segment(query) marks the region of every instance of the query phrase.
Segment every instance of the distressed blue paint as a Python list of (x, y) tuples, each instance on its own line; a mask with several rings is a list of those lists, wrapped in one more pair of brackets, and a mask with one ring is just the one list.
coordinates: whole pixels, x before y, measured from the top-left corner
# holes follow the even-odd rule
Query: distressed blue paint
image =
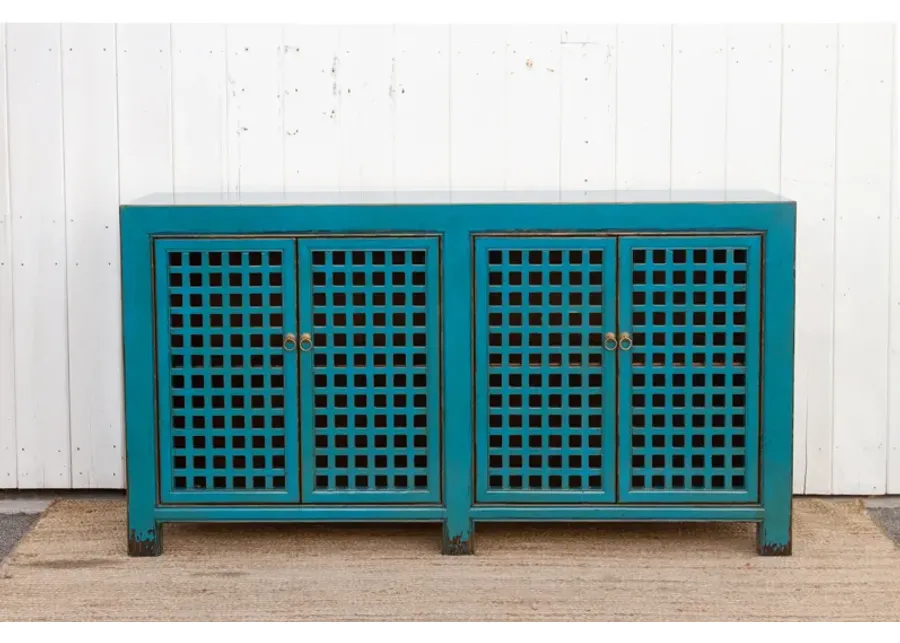
[(375, 520), (381, 521), (412, 522), (420, 521), (437, 522), (444, 520), (447, 512), (443, 507), (427, 505), (423, 506), (408, 505), (404, 506), (388, 505), (375, 507), (362, 505), (356, 506), (338, 506), (317, 504), (304, 506), (288, 505), (224, 506), (195, 507), (191, 506), (166, 506), (158, 508), (156, 512), (157, 519), (162, 522), (196, 522), (200, 521), (239, 522), (361, 522)]
[(792, 457), (795, 285), (796, 221), (793, 216), (785, 217), (767, 231), (764, 242), (765, 266), (764, 284), (765, 300), (765, 313), (763, 321), (762, 443), (761, 454), (761, 502), (765, 509), (765, 517), (758, 527), (757, 542), (759, 553), (766, 555), (790, 555), (792, 551)]
[(208, 206), (168, 207), (122, 206), (123, 224), (147, 235), (222, 234), (308, 234), (314, 236), (332, 233), (445, 233), (455, 230), (467, 232), (558, 232), (595, 234), (599, 232), (726, 232), (765, 231), (790, 218), (793, 204), (775, 203), (738, 204), (733, 203), (585, 204), (522, 204), (322, 206)]
[(624, 237), (620, 243), (620, 279), (619, 332), (633, 335), (633, 348), (620, 351), (619, 456), (620, 501), (627, 502), (755, 502), (758, 496), (758, 409), (760, 334), (760, 238), (751, 236), (697, 237)]
[(656, 521), (678, 522), (685, 521), (732, 521), (749, 522), (759, 520), (764, 514), (764, 510), (757, 506), (696, 506), (653, 504), (639, 505), (619, 504), (612, 505), (480, 505), (473, 508), (471, 512), (474, 519), (479, 522), (494, 521), (619, 521), (651, 522)]
[(301, 304), (300, 309), (301, 333), (311, 334), (313, 349), (300, 353), (302, 376), (305, 383), (301, 390), (303, 461), (303, 498), (305, 502), (356, 503), (438, 502), (440, 498), (440, 417), (439, 254), (437, 238), (302, 239), (300, 243)]
[(162, 530), (154, 511), (157, 504), (157, 468), (155, 384), (152, 267), (152, 242), (149, 236), (127, 223), (123, 217), (120, 229), (122, 274), (124, 386), (126, 433), (127, 536), (127, 552), (132, 556), (159, 555), (162, 551)]
[[(762, 554), (790, 553), (790, 512), (795, 204), (768, 198), (759, 202), (681, 202), (676, 192), (669, 202), (624, 203), (628, 198), (594, 203), (493, 203), (393, 205), (261, 205), (123, 206), (121, 216), (129, 529), (129, 552), (138, 556), (161, 552), (162, 523), (180, 521), (302, 521), (415, 520), (444, 522), (444, 553), (472, 553), (474, 522), (496, 520), (736, 520), (760, 523), (758, 543)], [(599, 365), (605, 377), (619, 361), (617, 378), (603, 377), (600, 405), (603, 421), (599, 489), (568, 489), (542, 470), (537, 488), (510, 488), (510, 462), (501, 462), (501, 489), (490, 489), (491, 452), (481, 448), (478, 409), (493, 394), (510, 395), (509, 390), (493, 391), (481, 352), (492, 349), (481, 320), (490, 312), (489, 285), (476, 274), (490, 268), (488, 247), (521, 249), (602, 251), (601, 270), (539, 264), (542, 280), (553, 273), (602, 275), (603, 315), (603, 328), (559, 327), (588, 335), (609, 332), (673, 332), (634, 324), (635, 267), (627, 249), (727, 249), (732, 274), (736, 248), (747, 250), (746, 311), (744, 322), (748, 355), (741, 370), (732, 364), (730, 374), (745, 374), (744, 385), (730, 384), (746, 411), (744, 447), (703, 446), (704, 455), (743, 455), (743, 463), (727, 466), (725, 487), (712, 483), (719, 467), (708, 459), (698, 465), (705, 486), (698, 489), (675, 489), (676, 463), (669, 457), (662, 488), (630, 488), (634, 465), (622, 446), (636, 428), (610, 407), (609, 401), (639, 392), (631, 378), (640, 344), (628, 356), (620, 350)], [(311, 353), (285, 352), (285, 363), (299, 364), (299, 382), (284, 381), (285, 446), (290, 433), (297, 441), (292, 465), (285, 451), (283, 490), (270, 460), (264, 463), (267, 480), (262, 487), (246, 490), (212, 488), (172, 489), (175, 452), (165, 439), (172, 412), (161, 398), (157, 417), (155, 328), (160, 306), (154, 306), (154, 276), (165, 270), (158, 262), (154, 274), (151, 251), (154, 246), (235, 244), (248, 253), (261, 243), (300, 250), (282, 269), (282, 284), (293, 283), (299, 293), (293, 302), (282, 292), (281, 314), (298, 322), (277, 331), (312, 332), (316, 346)], [(315, 361), (316, 351), (336, 355), (336, 326), (326, 318), (341, 312), (314, 304), (318, 279), (326, 279), (321, 294), (334, 294), (334, 264), (313, 262), (313, 254), (363, 248), (366, 279), (375, 271), (375, 255), (393, 245), (405, 253), (425, 251), (426, 438), (424, 452), (425, 488), (410, 490), (377, 478), (382, 467), (347, 461), (347, 467), (364, 467), (368, 481), (338, 489), (338, 453), (329, 442), (321, 465), (316, 463), (316, 394), (327, 396), (330, 416), (340, 409), (331, 398), (339, 394), (331, 381), (317, 385)], [(559, 412), (543, 400), (554, 394), (543, 369), (537, 388), (541, 437), (555, 435), (543, 422)], [(365, 388), (363, 433), (387, 435), (399, 427), (379, 427), (371, 406), (372, 389)], [(641, 392), (673, 396), (679, 387), (651, 383)], [(165, 363), (159, 371), (161, 393), (172, 374)], [(329, 423), (319, 432), (333, 438), (341, 429)], [(590, 397), (594, 392), (589, 388), (564, 393)], [(365, 281), (364, 294), (375, 296), (375, 284)], [(321, 467), (323, 489), (315, 489), (317, 468)], [(224, 504), (214, 495), (239, 492), (250, 497), (223, 496)], [(375, 314), (375, 307), (367, 301), (360, 313)], [(548, 468), (554, 453), (540, 452)], [(610, 436), (620, 442), (610, 457)], [(553, 326), (539, 332), (548, 342)], [(326, 315), (325, 325), (315, 323), (315, 315)], [(763, 355), (753, 364), (754, 345)], [(609, 329), (609, 309), (618, 310)], [(501, 343), (513, 333), (501, 328)], [(409, 459), (389, 466), (409, 467)], [(676, 269), (666, 265), (666, 280)]]
[(474, 356), (472, 350), (472, 321), (471, 237), (465, 229), (447, 230), (444, 239), (444, 263), (442, 275), (444, 373), (442, 382), (444, 390), (443, 493), (446, 516), (443, 527), (442, 550), (444, 554), (470, 554), (474, 552), (474, 526), (470, 511), (474, 501), (473, 478), (473, 405), (471, 381)]
[(476, 323), (476, 456), (477, 500), (487, 502), (613, 502), (615, 495), (615, 352), (604, 348), (604, 334), (616, 331), (615, 238), (603, 237), (542, 238), (528, 237), (511, 238), (487, 237), (476, 240), (475, 275)]

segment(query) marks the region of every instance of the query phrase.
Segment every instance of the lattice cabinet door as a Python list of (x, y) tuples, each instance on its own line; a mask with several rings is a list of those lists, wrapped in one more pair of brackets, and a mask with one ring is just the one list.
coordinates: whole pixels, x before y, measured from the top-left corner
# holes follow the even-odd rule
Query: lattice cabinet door
[(302, 482), (304, 503), (436, 503), (440, 501), (441, 381), (441, 350), (440, 251), (438, 237), (339, 237), (300, 240), (301, 401), (302, 417)]
[(491, 502), (612, 502), (615, 498), (615, 338), (606, 348), (607, 334), (615, 332), (616, 278), (615, 239), (601, 237), (479, 237), (475, 243), (475, 335), (476, 459), (477, 501)]
[[(620, 384), (620, 500), (628, 502), (752, 502), (758, 499), (759, 406), (761, 332), (761, 261), (759, 236), (731, 236), (727, 237), (638, 237), (621, 239), (619, 330), (624, 340), (619, 346)], [(629, 334), (634, 343), (627, 351)]]
[(155, 244), (155, 276), (157, 364), (158, 369), (160, 500), (183, 503), (292, 502), (299, 501), (297, 381), (297, 360), (285, 338), (296, 331), (296, 256), (294, 240), (197, 238), (157, 240)]

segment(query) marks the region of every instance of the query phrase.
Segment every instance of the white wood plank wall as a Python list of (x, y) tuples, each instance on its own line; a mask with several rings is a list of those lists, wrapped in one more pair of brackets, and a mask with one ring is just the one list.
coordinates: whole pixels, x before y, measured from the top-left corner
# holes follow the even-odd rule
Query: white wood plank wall
[(815, 494), (900, 494), (900, 213), (898, 209), (896, 31), (892, 25), (406, 26), (0, 25), (0, 488), (116, 488), (124, 486), (117, 205), (148, 192), (180, 190), (227, 192), (261, 189), (441, 189), (513, 189), (762, 188), (799, 200), (795, 414), (795, 492)]

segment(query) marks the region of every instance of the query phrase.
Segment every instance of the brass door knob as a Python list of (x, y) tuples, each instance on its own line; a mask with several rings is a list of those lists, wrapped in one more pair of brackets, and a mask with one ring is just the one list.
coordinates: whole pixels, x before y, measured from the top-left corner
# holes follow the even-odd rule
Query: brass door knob
[(619, 343), (614, 332), (606, 332), (604, 340), (604, 348), (609, 351), (612, 351), (617, 349)]
[(294, 351), (297, 347), (297, 339), (294, 333), (289, 332), (284, 336), (283, 343), (283, 350), (290, 352)]
[(312, 338), (310, 333), (304, 333), (300, 335), (299, 343), (299, 347), (302, 352), (308, 352), (314, 348)]
[(630, 333), (624, 332), (620, 334), (618, 342), (619, 346), (623, 351), (627, 351), (631, 349), (633, 345), (633, 341)]

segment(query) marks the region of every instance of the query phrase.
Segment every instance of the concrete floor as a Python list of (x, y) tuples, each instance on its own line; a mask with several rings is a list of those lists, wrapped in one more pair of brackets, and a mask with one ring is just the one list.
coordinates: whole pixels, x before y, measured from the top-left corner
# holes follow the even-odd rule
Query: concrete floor
[(99, 498), (120, 498), (124, 496), (124, 491), (22, 491), (14, 490), (8, 491), (0, 490), (0, 563), (9, 554), (21, 538), (25, 536), (53, 500), (58, 497)]
[(900, 547), (900, 506), (896, 507), (867, 507), (870, 515), (873, 519), (894, 541)]
[[(16, 544), (31, 528), (53, 499), (59, 497), (74, 497), (86, 499), (94, 498), (98, 499), (122, 497), (124, 493), (119, 491), (107, 492), (100, 491), (78, 492), (32, 492), (0, 491), (0, 562), (10, 553)], [(872, 518), (899, 547), (900, 545), (900, 496), (889, 496), (864, 499), (869, 514)]]
[(40, 514), (26, 513), (10, 513), (8, 514), (0, 514), (0, 563), (9, 554), (18, 542), (31, 528), (38, 520)]

